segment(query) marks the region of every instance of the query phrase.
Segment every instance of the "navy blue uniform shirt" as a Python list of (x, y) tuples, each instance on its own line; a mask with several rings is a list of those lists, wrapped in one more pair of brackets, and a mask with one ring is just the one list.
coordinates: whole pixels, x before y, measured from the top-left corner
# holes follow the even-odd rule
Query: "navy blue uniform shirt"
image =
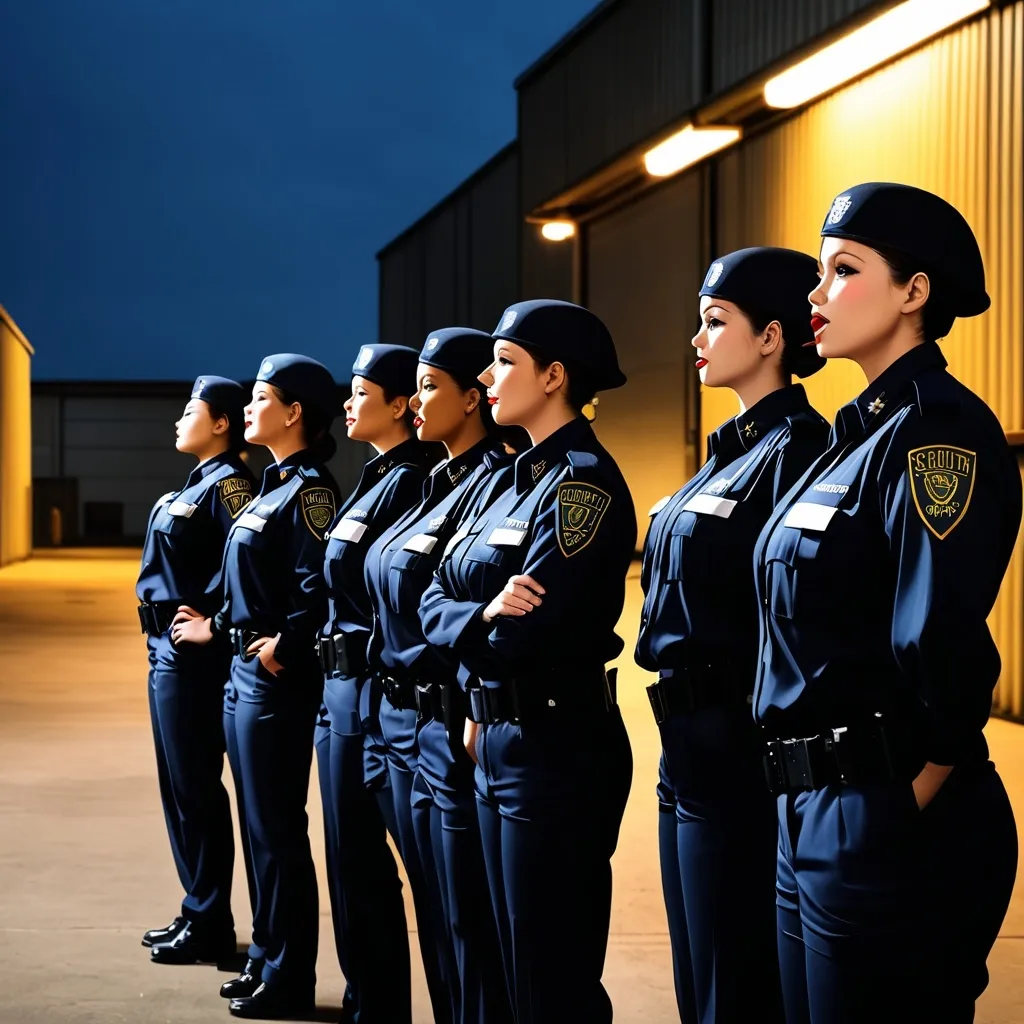
[(260, 493), (233, 524), (224, 551), (223, 572), (225, 603), (215, 622), (218, 629), (233, 627), (271, 637), (281, 633), (274, 657), (285, 667), (313, 659), (318, 628), (326, 616), (327, 598), (323, 575), (325, 533), (335, 514), (338, 498), (336, 481), (308, 448), (266, 468)]
[[(637, 527), (630, 493), (616, 463), (598, 441), (587, 421), (579, 416), (516, 459), (513, 486), (496, 498), (490, 508), (457, 531), (419, 607), (427, 641), (453, 651), (460, 661), (460, 683), (473, 674), (483, 683), (498, 683), (532, 667), (592, 668), (602, 666), (620, 653), (624, 642), (613, 632), (624, 603), (625, 577), (635, 548)], [(515, 574), (530, 574), (546, 591), (541, 605), (522, 617), (500, 616), (488, 624), (482, 618), (485, 608)]]
[(355, 643), (367, 644), (371, 632), (373, 609), (364, 580), (364, 561), (373, 542), (394, 523), (421, 500), (424, 482), (436, 457), (436, 449), (412, 438), (369, 460), (365, 465), (358, 485), (341, 508), (329, 532), (325, 560), (325, 573), (329, 594), (329, 607), (324, 635), (331, 636), (340, 633), (356, 637)]
[(1021, 518), (1021, 476), (992, 410), (948, 372), (938, 345), (927, 342), (904, 355), (837, 415), (828, 449), (772, 516), (759, 539), (754, 562), (763, 617), (763, 644), (755, 702), (756, 717), (772, 737), (806, 736), (882, 712), (908, 731), (921, 758), (944, 766), (987, 756), (983, 734), (1001, 661), (986, 623), (1013, 549)]
[(795, 384), (770, 393), (749, 410), (722, 425), (708, 439), (708, 457), (704, 466), (683, 488), (654, 507), (645, 547), (641, 582), (645, 597), (636, 654), (637, 663), (649, 671), (678, 668), (693, 660), (728, 666), (752, 688), (757, 667), (759, 620), (751, 562), (757, 537), (775, 506), (826, 447), (830, 427), (809, 404), (803, 387)]
[(226, 452), (194, 467), (182, 490), (165, 494), (156, 504), (150, 514), (136, 591), (139, 600), (153, 603), (172, 602), (188, 605), (210, 616), (221, 608), (220, 570), (227, 532), (252, 498), (254, 477), (236, 452)]
[(492, 474), (512, 465), (512, 457), (488, 438), (437, 468), (425, 485), (423, 502), (378, 539), (365, 563), (365, 581), (376, 612), (370, 648), (371, 663), (391, 669), (416, 667), (418, 674), (444, 682), (454, 678), (451, 660), (441, 658), (439, 651), (429, 645), (423, 635), (419, 614), (419, 603), (448, 544), (469, 509), (476, 506), (479, 492), (493, 490)]

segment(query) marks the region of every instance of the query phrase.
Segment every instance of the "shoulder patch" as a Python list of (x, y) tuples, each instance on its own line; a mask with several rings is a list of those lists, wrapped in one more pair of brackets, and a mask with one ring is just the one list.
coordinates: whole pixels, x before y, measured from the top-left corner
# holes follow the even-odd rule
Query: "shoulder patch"
[(585, 548), (594, 537), (611, 501), (610, 494), (591, 484), (573, 482), (560, 484), (557, 490), (559, 522), (558, 527), (558, 544), (564, 556), (570, 557)]
[(965, 516), (972, 496), (977, 466), (977, 456), (975, 452), (954, 446), (932, 445), (911, 450), (908, 455), (909, 471), (914, 501), (919, 514), (930, 532), (940, 540), (948, 536)]
[(314, 487), (302, 491), (300, 497), (302, 513), (305, 523), (312, 533), (319, 539), (323, 539), (325, 529), (335, 517), (335, 499), (332, 489), (325, 487)]
[(233, 476), (218, 482), (217, 487), (217, 494), (219, 500), (232, 519), (236, 518), (248, 505), (252, 499), (252, 488), (250, 480), (242, 476)]

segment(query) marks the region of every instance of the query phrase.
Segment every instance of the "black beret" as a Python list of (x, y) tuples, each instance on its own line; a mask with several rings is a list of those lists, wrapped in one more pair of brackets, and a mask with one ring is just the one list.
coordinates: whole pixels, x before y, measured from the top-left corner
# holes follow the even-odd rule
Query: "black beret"
[(474, 386), (480, 373), (493, 362), (493, 338), (486, 333), (468, 328), (453, 327), (431, 332), (419, 354), (419, 362), (446, 371), (461, 385)]
[(521, 302), (507, 308), (493, 333), (493, 338), (507, 340), (525, 347), (549, 360), (562, 362), (570, 372), (575, 368), (584, 372), (595, 390), (606, 390), (620, 387), (626, 383), (626, 378), (619, 368), (615, 347), (608, 329), (596, 315), (582, 306), (561, 300), (540, 299)]
[(300, 403), (312, 407), (329, 420), (333, 420), (337, 412), (337, 386), (329, 370), (321, 363), (304, 355), (292, 353), (281, 353), (264, 357), (256, 380), (276, 386)]
[(190, 398), (203, 400), (227, 416), (232, 427), (242, 423), (243, 411), (248, 399), (246, 392), (238, 382), (224, 377), (208, 375), (196, 378)]
[(811, 322), (809, 295), (818, 284), (817, 261), (809, 255), (785, 248), (769, 247), (752, 247), (733, 252), (715, 261), (709, 269), (699, 294), (735, 303), (746, 312), (778, 321), (781, 325), (786, 352), (786, 366), (800, 378), (808, 377), (823, 367), (826, 363), (813, 346), (806, 347), (814, 338)]
[(844, 238), (870, 246), (880, 246), (896, 250), (913, 260), (931, 279), (933, 295), (940, 294), (950, 306), (950, 312), (960, 317), (979, 315), (989, 309), (990, 299), (985, 289), (985, 271), (979, 247), (972, 229), (957, 209), (933, 193), (907, 185), (883, 182), (871, 182), (855, 186), (836, 197), (822, 227), (821, 236)]
[(409, 347), (389, 344), (374, 344), (362, 346), (352, 368), (352, 376), (358, 375), (380, 386), (389, 394), (395, 396), (410, 397), (417, 392), (416, 371), (419, 358), (415, 349)]

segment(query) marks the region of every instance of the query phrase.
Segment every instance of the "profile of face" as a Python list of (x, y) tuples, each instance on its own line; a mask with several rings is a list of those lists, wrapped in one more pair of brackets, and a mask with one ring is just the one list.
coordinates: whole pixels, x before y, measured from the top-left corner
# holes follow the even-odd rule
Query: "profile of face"
[(826, 237), (822, 242), (819, 260), (821, 272), (819, 284), (809, 295), (812, 325), (819, 355), (829, 358), (863, 359), (882, 348), (898, 329), (903, 318), (919, 311), (927, 301), (929, 286), (927, 275), (917, 273), (906, 285), (897, 285), (893, 279), (891, 269), (881, 255), (867, 245), (845, 239)]
[(701, 296), (701, 326), (691, 342), (697, 351), (696, 363), (701, 383), (708, 387), (739, 387), (764, 369), (765, 360), (777, 354), (781, 359), (782, 337), (778, 322), (772, 321), (762, 333), (756, 333), (748, 316), (735, 304), (717, 297)]
[(528, 350), (510, 341), (498, 339), (494, 348), (494, 362), (480, 374), (479, 379), (487, 387), (487, 399), (492, 408), (494, 421), (500, 425), (526, 425), (532, 422), (544, 408), (551, 395), (560, 388), (568, 387), (563, 365), (555, 362), (542, 370)]
[(409, 404), (415, 415), (414, 424), (418, 437), (421, 441), (442, 442), (446, 443), (457, 438), (468, 417), (475, 414), (482, 397), (480, 390), (473, 388), (463, 391), (450, 374), (436, 367), (421, 363), (417, 369), (417, 393), (410, 398)]
[(301, 407), (299, 403), (285, 404), (278, 395), (272, 385), (258, 380), (253, 388), (252, 397), (244, 411), (244, 436), (246, 441), (252, 444), (268, 446), (272, 444), (298, 422), (301, 416)]
[(186, 405), (181, 416), (175, 424), (177, 450), (187, 454), (200, 455), (210, 450), (219, 439), (228, 437), (229, 423), (227, 416), (215, 418), (208, 403), (201, 399), (192, 398)]
[(396, 422), (402, 419), (408, 406), (408, 399), (403, 396), (388, 401), (383, 387), (356, 374), (352, 379), (350, 397), (345, 403), (347, 436), (354, 440), (370, 443), (387, 436), (394, 428)]

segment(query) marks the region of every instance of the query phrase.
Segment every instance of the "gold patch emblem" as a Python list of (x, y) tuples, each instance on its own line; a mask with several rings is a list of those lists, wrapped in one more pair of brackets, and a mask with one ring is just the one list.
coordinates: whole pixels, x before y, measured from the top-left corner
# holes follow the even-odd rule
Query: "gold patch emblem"
[(957, 447), (936, 445), (911, 450), (908, 456), (913, 495), (918, 512), (928, 529), (940, 540), (949, 535), (965, 516), (973, 491), (977, 462), (977, 453)]
[(217, 486), (219, 500), (233, 520), (248, 506), (253, 497), (250, 480), (236, 476), (220, 481)]
[(300, 498), (303, 516), (307, 526), (317, 539), (322, 539), (324, 531), (335, 516), (335, 501), (333, 493), (329, 488), (318, 487), (305, 490), (301, 493)]
[(559, 485), (557, 492), (559, 517), (558, 544), (564, 555), (570, 557), (585, 548), (593, 538), (611, 501), (610, 495), (593, 485), (567, 482)]

